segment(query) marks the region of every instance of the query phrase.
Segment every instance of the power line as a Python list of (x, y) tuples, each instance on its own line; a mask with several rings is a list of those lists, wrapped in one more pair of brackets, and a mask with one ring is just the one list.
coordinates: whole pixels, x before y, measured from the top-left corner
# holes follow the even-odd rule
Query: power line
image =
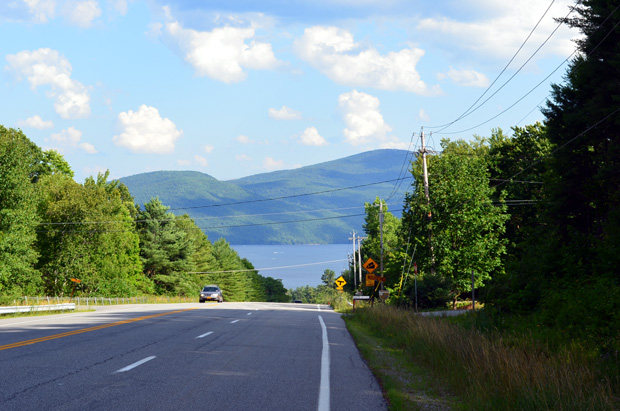
[(232, 273), (242, 272), (263, 271), (283, 269), (294, 268), (316, 265), (335, 263), (344, 261), (348, 261), (348, 259), (339, 259), (337, 260), (324, 261), (318, 262), (301, 264), (284, 266), (273, 267), (259, 268), (249, 269), (229, 270), (215, 271), (193, 272), (187, 272), (187, 274), (209, 274)]
[[(558, 29), (563, 23), (559, 23), (557, 27), (517, 71), (494, 93), (473, 110), (471, 109), (480, 101), (499, 79), (516, 57), (525, 45), (536, 29), (551, 7), (555, 0), (553, 0), (549, 5), (534, 27), (506, 65), (496, 77), (494, 80), (478, 98), (474, 103), (458, 117), (454, 120), (445, 124), (437, 126), (431, 126), (426, 128), (442, 128), (437, 132), (439, 132), (459, 121), (477, 110), (496, 94), (518, 74), (525, 65), (531, 60)], [(573, 10), (572, 7), (566, 18)]]

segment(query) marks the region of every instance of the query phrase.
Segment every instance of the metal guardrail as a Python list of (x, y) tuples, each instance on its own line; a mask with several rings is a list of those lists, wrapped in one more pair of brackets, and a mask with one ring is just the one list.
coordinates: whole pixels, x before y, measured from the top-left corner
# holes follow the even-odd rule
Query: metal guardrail
[(40, 305), (24, 306), (16, 306), (0, 307), (0, 314), (20, 313), (27, 312), (50, 311), (67, 311), (76, 309), (76, 303), (63, 303), (61, 304)]

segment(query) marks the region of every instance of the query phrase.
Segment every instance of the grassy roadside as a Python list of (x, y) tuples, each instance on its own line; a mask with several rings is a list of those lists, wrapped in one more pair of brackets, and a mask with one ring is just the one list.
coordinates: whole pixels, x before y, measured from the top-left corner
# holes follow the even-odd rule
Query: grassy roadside
[(439, 411), (460, 409), (456, 405), (456, 398), (448, 393), (444, 386), (422, 367), (411, 361), (404, 351), (393, 346), (388, 339), (382, 336), (373, 334), (366, 326), (352, 319), (348, 314), (344, 318), (348, 329), (353, 337), (360, 352), (367, 362), (370, 368), (382, 387), (384, 394), (390, 405), (390, 410), (434, 410)]
[[(383, 384), (391, 409), (451, 409), (489, 410), (620, 410), (620, 404), (614, 394), (610, 381), (597, 372), (591, 361), (577, 349), (554, 352), (542, 349), (524, 337), (519, 341), (505, 341), (499, 336), (493, 336), (465, 328), (444, 319), (414, 316), (411, 312), (379, 305), (371, 309), (361, 309), (344, 317), (349, 329), (376, 376)], [(444, 390), (436, 388), (443, 385)]]

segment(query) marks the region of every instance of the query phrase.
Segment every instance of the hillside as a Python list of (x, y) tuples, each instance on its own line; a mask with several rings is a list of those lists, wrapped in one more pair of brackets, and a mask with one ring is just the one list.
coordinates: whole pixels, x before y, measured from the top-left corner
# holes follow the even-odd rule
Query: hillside
[(398, 179), (408, 152), (403, 150), (375, 150), (337, 160), (295, 169), (259, 174), (235, 180), (220, 181), (206, 174), (192, 171), (158, 171), (126, 177), (120, 179), (129, 189), (138, 204), (143, 204), (156, 196), (176, 214), (188, 213), (213, 241), (224, 236), (231, 244), (277, 244), (340, 243), (347, 242), (352, 230), (361, 231), (363, 223), (364, 203), (373, 201), (378, 196), (385, 199), (393, 193), (388, 202), (391, 210), (399, 210), (403, 195), (410, 185), (409, 179), (399, 186)]

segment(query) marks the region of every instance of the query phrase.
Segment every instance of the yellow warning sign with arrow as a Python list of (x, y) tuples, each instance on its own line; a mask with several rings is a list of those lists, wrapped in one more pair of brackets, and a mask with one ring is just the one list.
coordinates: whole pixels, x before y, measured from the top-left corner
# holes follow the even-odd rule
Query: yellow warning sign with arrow
[(336, 284), (338, 290), (342, 290), (344, 285), (347, 283), (343, 277), (342, 275), (335, 280), (335, 284)]

